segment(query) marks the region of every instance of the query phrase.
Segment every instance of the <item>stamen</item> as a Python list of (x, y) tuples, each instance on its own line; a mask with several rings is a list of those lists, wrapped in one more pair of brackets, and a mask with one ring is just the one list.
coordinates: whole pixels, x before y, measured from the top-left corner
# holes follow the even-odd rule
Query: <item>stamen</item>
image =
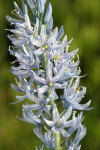
[(47, 84), (51, 87), (54, 85), (52, 84), (54, 83), (50, 82)]
[(59, 60), (60, 59), (60, 55), (57, 55), (55, 58), (55, 60)]
[(48, 49), (48, 45), (46, 44), (44, 44), (43, 47), (44, 50), (47, 50)]

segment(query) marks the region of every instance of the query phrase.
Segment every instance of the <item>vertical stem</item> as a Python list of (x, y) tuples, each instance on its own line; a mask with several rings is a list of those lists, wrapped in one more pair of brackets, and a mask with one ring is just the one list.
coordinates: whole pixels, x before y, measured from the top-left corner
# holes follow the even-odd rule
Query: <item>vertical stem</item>
[(42, 55), (42, 60), (43, 58), (42, 63), (44, 70), (46, 70), (47, 61), (46, 54), (44, 52)]
[(54, 99), (51, 99), (51, 106), (55, 105), (54, 104)]
[(56, 143), (56, 150), (61, 150), (60, 143), (60, 132), (58, 130), (55, 134), (56, 138), (55, 145)]

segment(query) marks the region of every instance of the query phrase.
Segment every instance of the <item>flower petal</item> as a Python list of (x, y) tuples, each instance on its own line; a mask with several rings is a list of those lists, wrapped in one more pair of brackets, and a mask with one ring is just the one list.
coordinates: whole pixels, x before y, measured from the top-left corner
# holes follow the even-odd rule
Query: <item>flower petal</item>
[(53, 109), (53, 113), (52, 114), (53, 120), (55, 123), (60, 121), (60, 117), (56, 104), (54, 104)]
[(46, 29), (45, 25), (42, 25), (41, 28), (41, 33), (40, 34), (42, 38), (42, 40), (45, 40), (47, 35), (46, 34)]
[(30, 31), (31, 34), (33, 31), (31, 25), (31, 24), (28, 14), (28, 9), (26, 4), (25, 7), (25, 15), (24, 16), (25, 20), (25, 24), (28, 31)]
[(52, 15), (52, 5), (49, 3), (48, 7), (45, 14), (46, 14), (44, 19), (44, 23), (45, 21), (46, 23), (49, 22)]
[(30, 105), (23, 105), (23, 108), (26, 110), (37, 110), (41, 109), (41, 106), (38, 104), (34, 104)]
[(47, 125), (51, 127), (54, 126), (55, 123), (52, 121), (50, 121), (45, 118), (42, 119), (46, 122)]
[(49, 59), (47, 65), (46, 74), (47, 80), (51, 80), (52, 78), (52, 68), (53, 66), (50, 60)]
[(64, 74), (66, 68), (67, 67), (63, 66), (56, 75), (52, 78), (52, 82), (57, 82)]
[(45, 93), (48, 89), (48, 86), (42, 86), (42, 87), (38, 89), (38, 91), (41, 95), (41, 93)]
[(40, 56), (44, 51), (43, 52), (43, 48), (40, 48), (36, 50), (35, 49), (34, 53), (36, 56)]
[(33, 71), (34, 78), (35, 80), (43, 84), (46, 84), (46, 80), (43, 78), (39, 76), (34, 72)]
[(80, 127), (78, 129), (75, 139), (73, 143), (75, 143), (77, 146), (81, 140), (86, 134), (86, 128), (84, 126), (80, 125)]
[(41, 47), (42, 46), (41, 42), (36, 39), (32, 36), (30, 38), (31, 43), (36, 46), (39, 47)]
[(91, 105), (91, 100), (87, 102), (88, 103), (82, 104), (74, 103), (73, 106), (74, 109), (81, 110), (91, 110), (93, 108), (90, 107), (89, 109), (90, 103)]
[(56, 40), (59, 41), (62, 36), (63, 36), (64, 32), (64, 27), (63, 26), (61, 27)]
[(70, 117), (72, 113), (72, 107), (69, 107), (67, 111), (61, 118), (62, 121), (68, 120)]
[(60, 130), (62, 131), (60, 131), (63, 136), (65, 137), (69, 137), (71, 135), (68, 133), (63, 129)]

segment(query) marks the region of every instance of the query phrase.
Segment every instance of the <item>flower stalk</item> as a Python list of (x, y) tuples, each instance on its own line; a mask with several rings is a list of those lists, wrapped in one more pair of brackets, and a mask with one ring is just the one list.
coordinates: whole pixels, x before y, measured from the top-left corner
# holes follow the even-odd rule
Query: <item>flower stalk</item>
[(46, 70), (47, 61), (46, 54), (44, 52), (42, 55), (42, 60), (43, 58), (42, 63), (44, 70)]
[(56, 143), (55, 141), (56, 145), (56, 150), (61, 150), (60, 141), (60, 132), (58, 130), (55, 134), (56, 138)]

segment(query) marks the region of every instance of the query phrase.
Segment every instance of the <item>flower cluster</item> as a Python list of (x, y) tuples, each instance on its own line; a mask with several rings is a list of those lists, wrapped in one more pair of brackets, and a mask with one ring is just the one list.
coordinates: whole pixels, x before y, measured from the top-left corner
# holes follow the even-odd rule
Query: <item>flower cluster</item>
[[(7, 36), (11, 41), (14, 46), (9, 46), (9, 50), (10, 54), (16, 57), (15, 65), (11, 67), (11, 72), (17, 77), (16, 85), (13, 84), (11, 85), (14, 90), (21, 93), (21, 96), (16, 96), (17, 101), (11, 103), (16, 103), (26, 99), (29, 101), (26, 105), (24, 102), (22, 111), (23, 117), (18, 119), (30, 123), (34, 125), (34, 132), (37, 136), (43, 143), (43, 145), (39, 147), (39, 150), (43, 150), (45, 145), (47, 149), (52, 149), (61, 150), (63, 147), (63, 145), (66, 146), (66, 150), (80, 150), (81, 146), (80, 143), (81, 139), (85, 136), (86, 132), (86, 128), (82, 124), (83, 119), (83, 115), (82, 111), (91, 109), (89, 106), (91, 101), (84, 104), (80, 102), (84, 96), (86, 92), (86, 87), (79, 87), (79, 84), (81, 76), (80, 76), (79, 59), (78, 54), (77, 56), (78, 49), (69, 52), (69, 46), (73, 40), (68, 41), (66, 36), (64, 36), (64, 27), (62, 26), (59, 31), (58, 28), (53, 28), (52, 5), (49, 3), (46, 9), (46, 0), (27, 0), (28, 5), (25, 4), (23, 0), (22, 1), (22, 11), (14, 1), (15, 9), (13, 12), (16, 15), (17, 19), (7, 16), (7, 20), (12, 24), (13, 24), (14, 28), (9, 30), (12, 34)], [(28, 6), (31, 9), (32, 15), (33, 20), (30, 19), (28, 13)], [(73, 142), (71, 138), (75, 131), (76, 135)], [(37, 146), (35, 150), (38, 150)], [(77, 60), (75, 58), (76, 56)]]

